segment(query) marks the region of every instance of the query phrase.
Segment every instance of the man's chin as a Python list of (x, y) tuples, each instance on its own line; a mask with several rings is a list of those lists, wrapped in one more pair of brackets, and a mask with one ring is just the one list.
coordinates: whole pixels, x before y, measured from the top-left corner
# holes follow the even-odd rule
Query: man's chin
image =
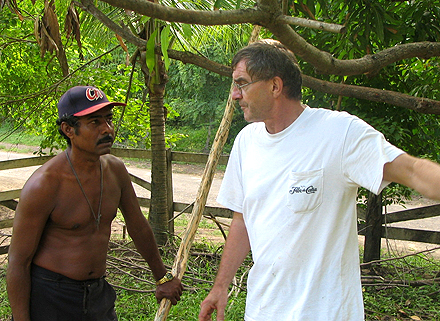
[(244, 119), (249, 123), (251, 123), (255, 121), (252, 117), (251, 115), (245, 114), (244, 115)]
[(104, 153), (102, 154), (106, 154), (110, 153), (111, 148), (113, 144), (112, 142), (105, 142), (107, 143), (102, 143), (98, 144), (98, 148)]

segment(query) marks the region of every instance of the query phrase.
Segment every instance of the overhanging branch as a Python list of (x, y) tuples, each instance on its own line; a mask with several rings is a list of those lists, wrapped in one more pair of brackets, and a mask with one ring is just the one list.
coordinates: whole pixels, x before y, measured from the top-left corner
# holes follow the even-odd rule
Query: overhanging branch
[[(331, 64), (336, 71), (346, 71), (352, 68), (356, 68), (357, 72), (347, 74), (360, 74), (359, 70), (363, 67), (366, 73), (378, 70), (389, 63), (416, 55), (426, 58), (434, 56), (440, 56), (440, 43), (423, 42), (403, 45), (390, 48), (376, 54), (367, 56), (363, 58), (347, 61), (333, 59), (330, 54), (320, 51), (309, 44), (289, 26), (278, 22), (274, 24), (266, 24), (268, 28), (289, 48), (305, 60), (309, 61), (321, 71), (320, 67), (325, 68)], [(428, 114), (440, 114), (440, 102), (435, 100), (420, 98), (401, 93), (373, 88), (340, 84), (320, 80), (303, 74), (303, 85), (314, 90), (335, 95), (386, 103)], [(169, 49), (168, 54), (170, 58), (186, 63), (190, 63), (224, 76), (231, 77), (232, 73), (230, 67), (214, 62), (204, 57), (189, 52), (185, 52)], [(90, 0), (81, 0), (85, 9), (112, 30), (128, 41), (141, 48), (145, 48), (146, 41), (138, 37), (115, 23), (95, 7)], [(105, 2), (116, 2), (120, 3), (133, 2), (142, 4), (146, 1), (118, 0), (106, 0)], [(156, 53), (161, 55), (161, 49), (157, 46)], [(148, 7), (158, 7), (149, 2)], [(177, 9), (183, 12), (188, 10)], [(333, 71), (332, 74), (340, 74)], [(162, 6), (165, 10), (170, 9)], [(339, 64), (341, 68), (335, 66)]]
[(94, 6), (93, 2), (89, 0), (80, 0), (82, 3), (77, 3), (77, 5), (94, 16), (94, 17), (100, 21), (111, 30), (123, 38), (127, 41), (139, 47), (146, 47), (146, 41), (135, 35), (128, 29), (124, 29), (109, 18), (102, 12), (98, 8)]
[[(316, 48), (295, 32), (289, 24), (295, 24), (335, 32), (343, 32), (345, 27), (332, 24), (325, 24), (320, 22), (281, 15), (278, 0), (256, 1), (257, 7), (251, 9), (237, 10), (220, 10), (214, 11), (190, 10), (168, 7), (145, 0), (101, 0), (111, 5), (131, 10), (143, 15), (171, 22), (206, 25), (219, 25), (249, 23), (264, 26), (274, 34), (277, 38), (297, 55), (307, 62), (314, 66), (317, 73), (325, 74), (344, 75), (375, 74), (385, 66), (400, 60), (415, 57), (426, 58), (440, 56), (440, 43), (430, 42), (424, 42), (400, 45), (357, 59), (344, 60), (336, 59), (329, 53)], [(80, 0), (85, 4), (91, 4), (91, 0)]]
[(283, 15), (278, 17), (277, 22), (294, 25), (314, 29), (335, 33), (346, 33), (346, 27), (341, 25), (329, 23), (313, 20)]
[(420, 42), (397, 45), (371, 55), (367, 55), (358, 59), (343, 60), (334, 58), (330, 53), (320, 50), (310, 44), (289, 26), (281, 23), (268, 23), (262, 25), (271, 31), (277, 38), (281, 42), (293, 52), (307, 62), (314, 66), (316, 72), (321, 74), (344, 75), (376, 74), (384, 67), (395, 62), (405, 59), (417, 57), (425, 59), (440, 56), (440, 42)]
[(440, 114), (440, 101), (424, 98), (415, 97), (410, 95), (397, 92), (353, 85), (348, 85), (335, 83), (324, 81), (305, 75), (303, 75), (303, 85), (317, 91), (335, 95), (386, 103), (392, 105), (409, 109), (426, 114)]
[[(209, 11), (182, 9), (160, 5), (146, 0), (101, 0), (113, 6), (131, 10), (139, 14), (170, 22), (174, 22), (203, 25), (222, 25), (246, 23), (257, 23), (270, 17), (264, 11), (253, 9), (229, 10), (223, 10)], [(80, 0), (84, 3), (86, 0)]]

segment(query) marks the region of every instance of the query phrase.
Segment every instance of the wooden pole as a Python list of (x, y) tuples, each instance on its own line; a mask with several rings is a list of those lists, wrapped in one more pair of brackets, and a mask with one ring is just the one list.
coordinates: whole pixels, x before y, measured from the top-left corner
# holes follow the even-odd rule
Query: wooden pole
[[(229, 97), (222, 120), (216, 135), (203, 173), (202, 180), (197, 193), (193, 209), (191, 214), (191, 218), (188, 224), (180, 245), (172, 270), (172, 274), (181, 280), (186, 269), (190, 249), (196, 234), (206, 203), (207, 198), (212, 182), (217, 164), (228, 135), (232, 120), (234, 109), (234, 103), (230, 95)], [(159, 308), (156, 314), (155, 321), (165, 321), (171, 307), (171, 303), (170, 300), (164, 299), (160, 303)]]
[[(172, 270), (172, 274), (181, 280), (186, 269), (189, 253), (192, 244), (205, 207), (207, 198), (215, 172), (216, 167), (228, 135), (233, 116), (234, 108), (234, 102), (231, 96), (233, 86), (232, 82), (230, 93), (221, 123), (215, 137), (214, 142), (211, 148), (199, 188), (196, 197), (190, 219), (180, 245)], [(171, 307), (171, 300), (162, 299), (155, 317), (155, 321), (165, 321)], [(262, 26), (254, 26), (249, 43), (255, 42), (258, 38)]]
[(169, 221), (168, 227), (168, 231), (170, 235), (174, 235), (174, 222), (173, 218), (174, 214), (174, 206), (173, 193), (172, 170), (172, 153), (170, 148), (166, 150), (166, 159), (167, 165), (166, 170), (167, 168), (166, 177), (167, 201), (168, 222)]

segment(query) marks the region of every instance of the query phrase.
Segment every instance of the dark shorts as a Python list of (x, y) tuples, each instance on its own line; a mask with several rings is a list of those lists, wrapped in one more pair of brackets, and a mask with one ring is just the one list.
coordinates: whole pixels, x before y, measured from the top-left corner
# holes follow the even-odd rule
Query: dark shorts
[(35, 265), (33, 265), (31, 272), (31, 293), (30, 308), (32, 321), (116, 321), (117, 317), (114, 308), (114, 303), (116, 299), (116, 293), (104, 277), (85, 281), (77, 281)]

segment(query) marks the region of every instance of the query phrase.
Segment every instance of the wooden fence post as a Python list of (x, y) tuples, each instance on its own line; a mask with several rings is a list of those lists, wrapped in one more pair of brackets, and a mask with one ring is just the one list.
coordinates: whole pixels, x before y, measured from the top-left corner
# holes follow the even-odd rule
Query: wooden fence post
[(367, 202), (366, 221), (365, 236), (364, 245), (364, 254), (363, 258), (364, 264), (375, 260), (380, 260), (381, 243), (382, 233), (382, 226), (384, 221), (382, 207), (382, 194), (376, 195), (370, 192), (368, 198)]
[(166, 176), (167, 200), (168, 222), (168, 231), (170, 236), (174, 236), (174, 219), (173, 221), (174, 213), (174, 206), (173, 193), (172, 170), (172, 153), (170, 148), (169, 147), (166, 151), (166, 163), (167, 163), (166, 167), (167, 171)]

